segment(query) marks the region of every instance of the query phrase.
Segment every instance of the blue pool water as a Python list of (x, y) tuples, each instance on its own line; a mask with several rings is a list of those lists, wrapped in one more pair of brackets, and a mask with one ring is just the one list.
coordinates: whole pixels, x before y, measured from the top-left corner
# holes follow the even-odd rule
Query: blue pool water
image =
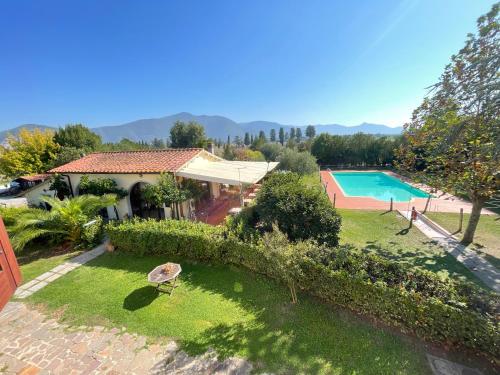
[(390, 201), (391, 197), (396, 202), (405, 202), (415, 198), (428, 198), (428, 194), (407, 184), (396, 178), (381, 172), (332, 172), (331, 174), (343, 191), (346, 196), (365, 197), (371, 197), (383, 201)]

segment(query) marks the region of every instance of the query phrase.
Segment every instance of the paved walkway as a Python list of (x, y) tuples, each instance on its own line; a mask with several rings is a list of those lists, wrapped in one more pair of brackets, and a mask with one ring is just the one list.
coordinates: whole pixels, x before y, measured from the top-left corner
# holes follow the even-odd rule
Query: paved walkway
[(9, 302), (0, 314), (0, 374), (62, 374), (67, 375), (90, 374), (153, 374), (157, 375), (168, 374), (218, 374), (245, 375), (251, 373), (252, 367), (250, 363), (240, 358), (229, 358), (222, 361), (218, 360), (215, 352), (211, 351), (199, 356), (192, 357), (181, 351), (173, 341), (147, 344), (146, 337), (127, 333), (125, 329), (106, 329), (100, 326), (71, 328), (47, 317), (38, 311), (21, 302)]
[(25, 298), (49, 284), (51, 282), (86, 263), (91, 260), (104, 253), (105, 249), (104, 243), (95, 248), (71, 259), (64, 263), (41, 275), (27, 283), (20, 286), (15, 293), (15, 297), (21, 299)]
[[(417, 219), (412, 223), (429, 238), (435, 241), (486, 284), (488, 286), (497, 292), (500, 292), (500, 273), (495, 267), (476, 252), (472, 250), (468, 249), (443, 228), (429, 219), (425, 216), (419, 214)], [(410, 221), (411, 211), (399, 211), (403, 217)]]

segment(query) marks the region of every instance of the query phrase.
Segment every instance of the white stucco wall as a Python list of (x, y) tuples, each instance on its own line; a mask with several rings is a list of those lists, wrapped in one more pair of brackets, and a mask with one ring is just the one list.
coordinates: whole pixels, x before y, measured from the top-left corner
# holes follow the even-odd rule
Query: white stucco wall
[[(125, 215), (132, 216), (132, 211), (130, 201), (130, 192), (132, 188), (136, 183), (141, 182), (155, 184), (158, 182), (159, 174), (88, 174), (90, 179), (105, 178), (110, 178), (116, 181), (118, 187), (125, 189), (129, 194), (128, 196), (120, 200), (116, 206), (120, 219), (123, 219)], [(73, 191), (75, 195), (79, 195), (79, 189), (80, 179), (85, 174), (67, 174), (70, 178)], [(115, 214), (113, 208), (109, 206), (108, 211), (109, 218), (115, 218)]]
[(50, 190), (49, 187), (51, 183), (50, 180), (47, 180), (31, 188), (22, 195), (27, 201), (29, 206), (39, 206), (42, 201), (42, 196), (47, 196), (54, 197), (56, 192), (54, 190)]
[[(132, 215), (132, 210), (130, 200), (130, 192), (132, 188), (136, 183), (141, 182), (153, 184), (157, 184), (160, 173), (142, 174), (116, 174), (87, 174), (90, 179), (103, 178), (111, 178), (116, 181), (118, 186), (128, 191), (129, 195), (118, 202), (117, 209), (121, 220), (127, 214), (130, 218)], [(66, 173), (70, 178), (74, 194), (78, 195), (79, 191), (78, 187), (83, 174)], [(193, 160), (200, 158), (211, 160), (219, 160), (221, 159), (205, 151), (203, 151), (195, 158)], [(184, 202), (182, 205), (182, 210), (185, 218), (189, 217), (189, 202)], [(109, 206), (108, 211), (109, 218), (115, 218), (115, 214), (113, 208)], [(171, 211), (169, 207), (164, 207), (165, 211), (165, 217), (167, 218), (171, 217)], [(178, 178), (178, 180), (182, 180), (182, 178)]]

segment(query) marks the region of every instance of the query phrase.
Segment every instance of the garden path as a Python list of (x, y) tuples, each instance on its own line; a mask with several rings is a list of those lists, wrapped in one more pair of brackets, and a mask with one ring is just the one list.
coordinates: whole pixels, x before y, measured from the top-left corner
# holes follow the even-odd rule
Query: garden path
[(46, 272), (27, 283), (20, 286), (14, 294), (15, 298), (22, 299), (31, 295), (35, 292), (41, 289), (53, 281), (104, 253), (106, 245), (102, 244), (95, 248), (71, 259), (68, 261)]
[(125, 329), (107, 329), (101, 326), (72, 328), (47, 317), (42, 313), (21, 302), (9, 302), (0, 314), (0, 374), (69, 374), (73, 375), (84, 374), (153, 374), (157, 375), (168, 374), (188, 374), (245, 375), (251, 373), (252, 365), (243, 359), (233, 357), (218, 361), (215, 351), (210, 351), (198, 356), (190, 356), (179, 350), (174, 341), (148, 343), (146, 337), (128, 333)]
[[(436, 242), (466, 267), (489, 287), (495, 291), (500, 293), (500, 272), (489, 262), (473, 250), (468, 249), (443, 228), (438, 225), (425, 216), (418, 214), (417, 220), (413, 221), (414, 225), (429, 238)], [(410, 221), (411, 211), (399, 211), (402, 216)]]

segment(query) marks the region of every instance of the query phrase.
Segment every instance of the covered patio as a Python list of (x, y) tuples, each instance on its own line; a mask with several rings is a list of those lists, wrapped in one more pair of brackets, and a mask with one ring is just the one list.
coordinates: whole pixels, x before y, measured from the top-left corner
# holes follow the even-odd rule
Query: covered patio
[(221, 159), (217, 161), (210, 161), (198, 157), (175, 174), (179, 177), (201, 181), (207, 184), (209, 194), (195, 204), (192, 217), (193, 219), (205, 222), (214, 225), (220, 224), (228, 214), (230, 210), (247, 204), (253, 199), (258, 188), (258, 182), (268, 173), (277, 167), (278, 163), (274, 162), (229, 161)]

